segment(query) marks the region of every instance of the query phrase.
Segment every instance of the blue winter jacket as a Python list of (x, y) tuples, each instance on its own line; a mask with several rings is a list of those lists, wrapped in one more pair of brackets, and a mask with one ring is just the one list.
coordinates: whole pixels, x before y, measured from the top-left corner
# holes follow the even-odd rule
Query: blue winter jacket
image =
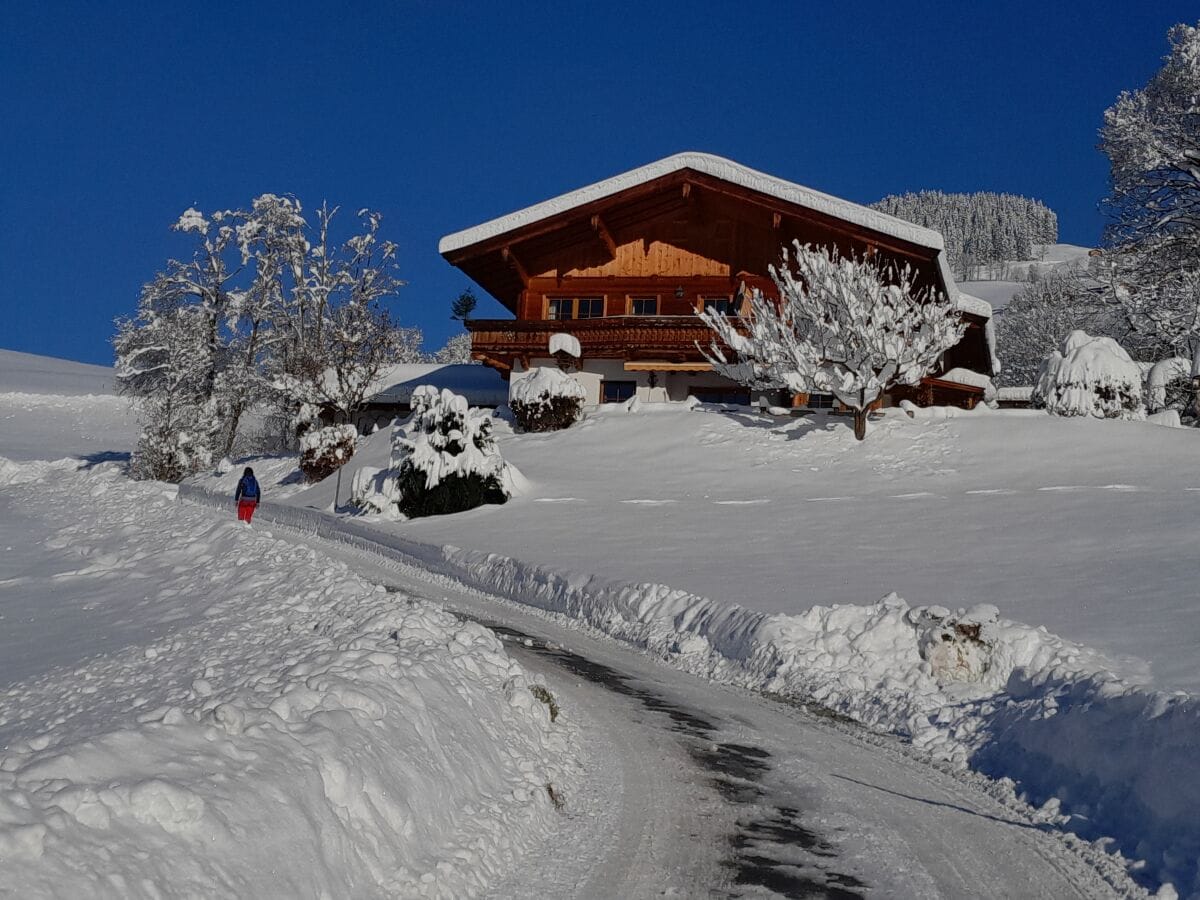
[(243, 499), (256, 502), (261, 499), (259, 486), (254, 476), (243, 476), (238, 483), (235, 495), (235, 501)]

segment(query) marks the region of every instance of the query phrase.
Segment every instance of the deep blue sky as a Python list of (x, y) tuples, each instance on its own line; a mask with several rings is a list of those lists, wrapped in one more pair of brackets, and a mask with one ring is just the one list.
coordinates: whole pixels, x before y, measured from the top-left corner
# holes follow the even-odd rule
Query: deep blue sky
[[(384, 234), (398, 241), (405, 289), (395, 308), (403, 322), (424, 327), (428, 348), (439, 346), (457, 325), (448, 320), (448, 303), (470, 282), (436, 254), (439, 236), (687, 148), (711, 152), (860, 203), (905, 190), (1008, 191), (1040, 198), (1059, 213), (1061, 241), (1083, 244), (1099, 241), (1108, 167), (1094, 147), (1102, 113), (1121, 89), (1141, 86), (1160, 65), (1170, 24), (1200, 18), (1195, 2), (967, 3), (622, 3), (418, 2), (158, 3), (8, 3), (0, 13), (0, 347), (109, 364), (113, 318), (134, 311), (138, 291), (169, 256), (188, 252), (187, 241), (167, 229), (183, 209), (245, 206), (260, 192), (293, 193), (310, 209), (324, 198), (349, 210), (368, 205), (384, 213)], [(487, 300), (476, 315), (502, 312)]]

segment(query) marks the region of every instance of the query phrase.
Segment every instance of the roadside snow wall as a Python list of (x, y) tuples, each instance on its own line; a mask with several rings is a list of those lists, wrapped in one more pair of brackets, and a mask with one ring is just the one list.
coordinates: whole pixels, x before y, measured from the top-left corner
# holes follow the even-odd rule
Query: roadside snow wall
[[(676, 667), (714, 679), (817, 703), (876, 729), (902, 735), (934, 758), (1012, 780), (1020, 797), (1080, 835), (1143, 861), (1148, 880), (1173, 883), (1183, 896), (1200, 896), (1200, 774), (1193, 764), (1200, 745), (1200, 698), (1155, 692), (1125, 683), (1106, 671), (1101, 655), (1028, 625), (1001, 619), (993, 606), (953, 611), (935, 607), (913, 607), (894, 594), (866, 605), (814, 606), (801, 615), (765, 614), (658, 584), (633, 584), (581, 574), (562, 573), (506, 557), (449, 546), (431, 546), (380, 531), (361, 519), (337, 519), (314, 510), (266, 504), (259, 516), (451, 577), (479, 590), (565, 616), (654, 653)], [(190, 489), (180, 495), (208, 503), (201, 491)]]

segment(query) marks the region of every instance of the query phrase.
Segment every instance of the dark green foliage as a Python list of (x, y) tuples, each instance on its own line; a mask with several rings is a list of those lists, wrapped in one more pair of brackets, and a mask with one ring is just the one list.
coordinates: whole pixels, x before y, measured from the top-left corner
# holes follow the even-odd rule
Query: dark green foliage
[(410, 518), (457, 513), (486, 504), (504, 504), (508, 498), (496, 475), (485, 476), (475, 473), (466, 475), (456, 474), (446, 476), (432, 488), (426, 487), (426, 474), (414, 466), (409, 458), (401, 464), (398, 483), (401, 496), (398, 505), (401, 512)]
[(477, 299), (470, 288), (468, 288), (452, 302), (452, 314), (451, 318), (454, 320), (467, 321), (477, 306)]
[(565, 429), (578, 420), (582, 410), (583, 400), (576, 397), (558, 396), (542, 397), (538, 402), (530, 404), (514, 400), (510, 404), (515, 421), (521, 429), (527, 432), (544, 432)]

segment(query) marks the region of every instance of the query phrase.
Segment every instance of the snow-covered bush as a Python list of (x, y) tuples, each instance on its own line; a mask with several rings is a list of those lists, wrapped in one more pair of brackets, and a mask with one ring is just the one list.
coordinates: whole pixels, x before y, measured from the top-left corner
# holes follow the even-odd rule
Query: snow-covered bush
[(309, 482), (318, 482), (327, 477), (347, 462), (353, 456), (358, 435), (355, 426), (348, 424), (325, 427), (307, 432), (300, 439), (300, 467)]
[(395, 437), (393, 447), (399, 511), (410, 517), (454, 513), (486, 504), (503, 504), (510, 495), (506, 465), (497, 448), (488, 411), (470, 407), (463, 396), (428, 385), (416, 387), (412, 396), (412, 416)]
[(1103, 418), (1142, 419), (1145, 415), (1142, 399), (1142, 376), (1140, 367), (1116, 341), (1107, 337), (1092, 337), (1080, 329), (1068, 333), (1061, 347), (1045, 359), (1031, 399), (1032, 405), (1059, 416), (1093, 416)]
[(1156, 362), (1146, 373), (1144, 385), (1147, 412), (1152, 413), (1171, 408), (1181, 413), (1185, 412), (1191, 407), (1194, 395), (1191, 385), (1191, 364), (1188, 359), (1176, 356)]
[(576, 380), (558, 369), (546, 367), (534, 368), (528, 375), (513, 383), (510, 393), (510, 406), (516, 423), (526, 432), (543, 432), (567, 428), (579, 418), (586, 396), (585, 388)]

